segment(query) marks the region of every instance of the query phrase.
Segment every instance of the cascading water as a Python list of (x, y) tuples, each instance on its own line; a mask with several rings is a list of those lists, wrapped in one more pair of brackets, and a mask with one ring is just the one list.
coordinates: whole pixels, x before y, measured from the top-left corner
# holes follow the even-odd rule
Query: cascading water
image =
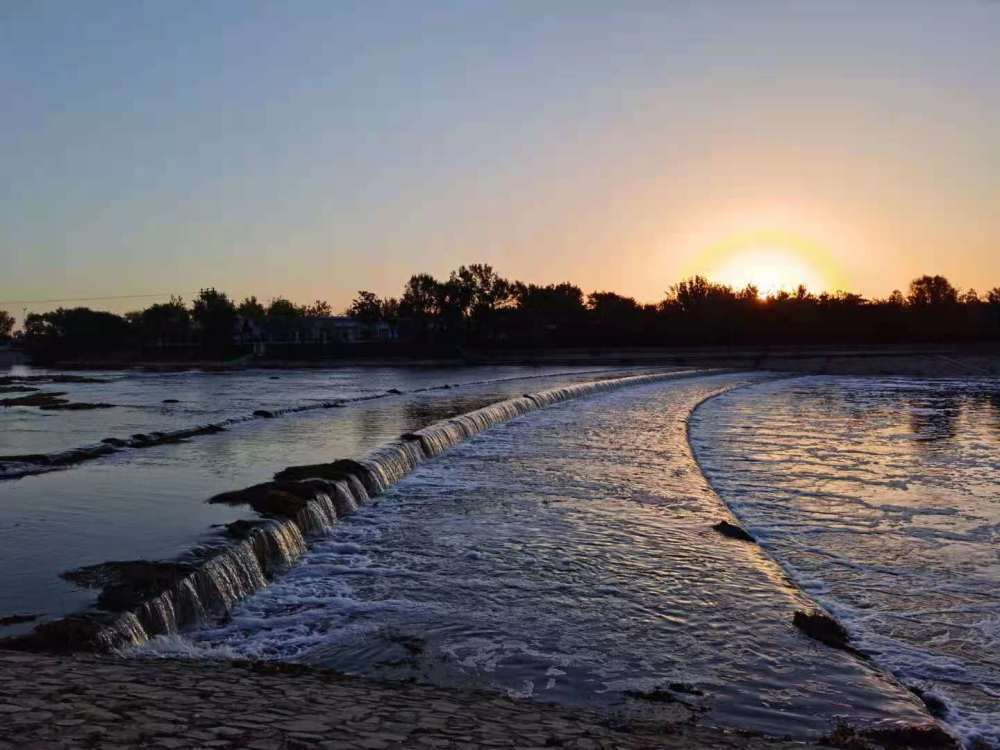
[(376, 448), (358, 460), (341, 460), (327, 466), (338, 478), (276, 482), (225, 495), (223, 502), (246, 502), (263, 512), (255, 503), (262, 499), (298, 509), (269, 519), (266, 523), (252, 528), (246, 538), (201, 562), (191, 573), (132, 610), (121, 613), (112, 622), (102, 625), (89, 645), (103, 651), (141, 644), (155, 635), (176, 633), (186, 627), (229, 612), (235, 604), (264, 586), (305, 553), (307, 537), (322, 535), (343, 518), (414, 470), (422, 462), (491, 427), (537, 409), (585, 395), (710, 372), (705, 370), (649, 374), (576, 384), (509, 399), (431, 425)]

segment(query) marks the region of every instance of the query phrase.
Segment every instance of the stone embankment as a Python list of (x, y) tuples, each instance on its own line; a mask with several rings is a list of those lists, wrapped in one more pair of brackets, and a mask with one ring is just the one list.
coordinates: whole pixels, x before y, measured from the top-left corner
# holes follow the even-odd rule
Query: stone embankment
[(612, 729), (593, 715), (513, 700), (483, 692), (462, 692), (425, 686), (381, 683), (301, 668), (246, 664), (81, 656), (61, 657), (0, 651), (0, 750), (54, 750), (66, 748), (247, 748), (251, 750), (422, 748), (623, 748), (790, 750), (818, 746), (789, 741), (774, 741), (692, 726), (686, 719), (637, 734)]

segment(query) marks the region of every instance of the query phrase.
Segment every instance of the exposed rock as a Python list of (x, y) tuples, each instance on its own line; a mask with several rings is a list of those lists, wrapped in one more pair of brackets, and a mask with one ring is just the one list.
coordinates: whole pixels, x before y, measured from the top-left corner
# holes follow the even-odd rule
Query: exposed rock
[(811, 637), (831, 647), (846, 650), (855, 651), (848, 644), (850, 637), (845, 628), (826, 613), (818, 610), (807, 612), (799, 610), (794, 613), (793, 624), (802, 631)]
[(692, 685), (686, 683), (676, 682), (672, 682), (668, 684), (668, 688), (675, 693), (684, 693), (697, 696), (703, 696), (703, 691)]
[(0, 464), (7, 463), (26, 463), (42, 465), (49, 465), (51, 462), (51, 457), (44, 454), (16, 454), (14, 455), (8, 455), (0, 456)]
[(261, 409), (253, 411), (253, 416), (263, 418), (273, 418), (276, 416), (272, 411)]
[(179, 403), (179, 399), (169, 398), (167, 399), (163, 399), (161, 403), (166, 404), (174, 404)]
[[(302, 668), (196, 660), (95, 658), (90, 656), (55, 656), (0, 651), (0, 728), (0, 748), (184, 748), (207, 747), (289, 750), (296, 748), (501, 748), (555, 747), (606, 750), (800, 750), (813, 744), (753, 737), (698, 726), (687, 713), (652, 727), (620, 731), (596, 714), (530, 702), (516, 702), (501, 695), (424, 686), (383, 683)], [(675, 707), (659, 706), (659, 714)]]
[(959, 750), (960, 744), (949, 734), (934, 722), (915, 724), (889, 720), (870, 727), (856, 728), (840, 725), (822, 741), (828, 745), (845, 750)]
[(936, 718), (942, 719), (946, 717), (949, 712), (948, 707), (942, 699), (917, 686), (910, 686), (911, 691), (921, 699), (930, 714)]
[(679, 701), (673, 693), (658, 686), (652, 690), (648, 691), (627, 690), (622, 693), (630, 698), (652, 702), (661, 703), (673, 703)]
[(74, 615), (57, 620), (40, 624), (30, 633), (22, 636), (0, 640), (0, 647), (32, 651), (63, 652), (92, 651), (96, 649), (98, 642), (98, 635), (102, 628), (101, 623), (93, 618), (82, 615)]
[(403, 392), (399, 389), (395, 388), (391, 388), (386, 391), (386, 393), (390, 394), (399, 395)]
[(348, 471), (334, 463), (324, 463), (289, 467), (275, 474), (274, 479), (279, 480), (293, 480), (322, 479), (332, 481), (345, 480), (353, 475)]
[(64, 392), (38, 392), (25, 396), (0, 399), (0, 406), (7, 407), (21, 406), (34, 407), (52, 406), (60, 404), (65, 404), (69, 403), (68, 399), (61, 398), (66, 395)]
[(119, 448), (128, 446), (128, 442), (119, 438), (109, 437), (102, 440), (101, 442), (108, 445)]
[(713, 529), (724, 536), (738, 540), (753, 543), (757, 542), (755, 538), (741, 527), (724, 520), (722, 520), (712, 526)]
[(247, 539), (255, 529), (260, 527), (267, 522), (242, 520), (238, 520), (225, 525), (226, 534), (233, 538), (240, 540)]
[(30, 622), (31, 622), (37, 619), (39, 615), (34, 614), (30, 615), (21, 615), (16, 614), (4, 617), (0, 617), (0, 626), (8, 626)]
[(315, 496), (316, 488), (305, 482), (285, 481), (276, 481), (251, 486), (242, 490), (222, 493), (207, 500), (211, 504), (248, 505), (262, 515), (292, 517), (304, 509), (309, 500)]
[(43, 410), (52, 411), (78, 411), (102, 409), (114, 408), (115, 404), (101, 403), (73, 402), (67, 403), (57, 403), (42, 405), (39, 408)]
[(175, 585), (193, 570), (192, 566), (180, 563), (148, 561), (112, 561), (64, 572), (61, 577), (81, 587), (101, 589), (97, 603), (100, 608), (115, 612), (131, 610)]

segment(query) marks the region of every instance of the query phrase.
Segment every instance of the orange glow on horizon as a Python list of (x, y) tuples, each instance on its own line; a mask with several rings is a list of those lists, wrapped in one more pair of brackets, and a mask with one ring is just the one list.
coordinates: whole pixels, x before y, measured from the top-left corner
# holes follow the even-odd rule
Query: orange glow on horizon
[(825, 250), (815, 243), (787, 232), (767, 231), (744, 232), (710, 246), (687, 264), (684, 276), (701, 275), (714, 282), (727, 284), (738, 290), (750, 285), (756, 286), (760, 298), (782, 291), (794, 292), (801, 283), (811, 292), (836, 291), (843, 286), (842, 275)]

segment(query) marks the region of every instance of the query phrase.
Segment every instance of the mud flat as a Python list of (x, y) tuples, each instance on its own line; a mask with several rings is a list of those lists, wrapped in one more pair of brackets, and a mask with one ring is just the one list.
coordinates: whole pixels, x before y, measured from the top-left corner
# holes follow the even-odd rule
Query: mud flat
[(748, 736), (689, 724), (685, 716), (674, 724), (626, 730), (609, 726), (590, 714), (512, 700), (488, 693), (457, 691), (424, 686), (380, 683), (306, 668), (164, 660), (126, 660), (88, 656), (58, 657), (0, 651), (0, 750), (19, 748), (250, 748), (256, 750), (307, 748), (518, 748), (733, 748), (790, 750), (821, 745)]

